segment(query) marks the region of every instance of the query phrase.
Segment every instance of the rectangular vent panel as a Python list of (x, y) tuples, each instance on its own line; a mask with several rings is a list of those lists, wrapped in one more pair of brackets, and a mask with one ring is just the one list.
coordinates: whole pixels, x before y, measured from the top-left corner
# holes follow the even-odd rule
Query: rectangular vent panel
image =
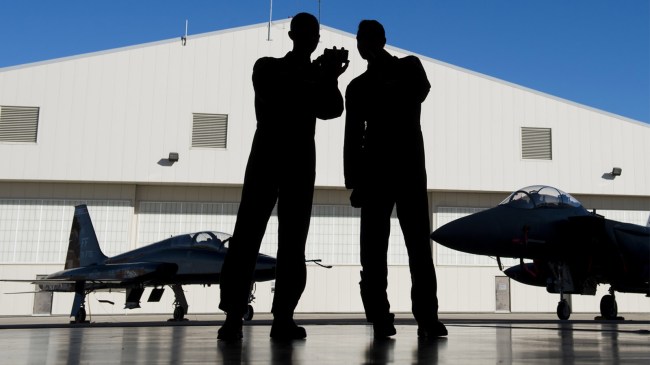
[(227, 148), (228, 114), (223, 114), (193, 113), (192, 147), (213, 148)]
[(0, 106), (0, 142), (17, 142), (36, 143), (37, 139), (38, 124), (39, 118), (39, 107), (9, 106)]
[(525, 159), (548, 160), (552, 160), (552, 143), (551, 128), (540, 128), (522, 127), (521, 132), (522, 158)]

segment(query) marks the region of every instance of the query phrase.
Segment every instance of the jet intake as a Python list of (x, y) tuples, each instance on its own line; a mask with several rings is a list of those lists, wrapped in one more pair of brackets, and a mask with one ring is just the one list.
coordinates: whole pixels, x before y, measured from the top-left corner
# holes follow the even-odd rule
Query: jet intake
[(131, 309), (140, 308), (140, 300), (142, 295), (144, 291), (144, 288), (138, 287), (134, 288), (128, 288), (126, 292), (125, 310), (126, 309)]
[(162, 296), (165, 289), (163, 288), (153, 288), (148, 298), (147, 302), (159, 302)]
[(507, 269), (504, 272), (506, 275), (514, 280), (527, 285), (546, 287), (547, 283), (546, 276), (539, 273), (534, 263), (524, 263), (526, 264), (514, 266)]

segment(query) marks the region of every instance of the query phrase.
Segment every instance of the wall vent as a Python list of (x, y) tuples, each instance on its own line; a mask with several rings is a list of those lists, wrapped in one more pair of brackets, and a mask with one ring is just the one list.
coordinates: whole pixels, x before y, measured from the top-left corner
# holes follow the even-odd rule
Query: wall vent
[(9, 106), (0, 106), (0, 142), (12, 142), (37, 143), (37, 136), (39, 116), (39, 107)]
[(228, 114), (223, 114), (193, 113), (192, 147), (211, 148), (227, 148)]
[(521, 127), (521, 135), (522, 157), (524, 159), (547, 160), (552, 160), (552, 137), (550, 128), (543, 128)]

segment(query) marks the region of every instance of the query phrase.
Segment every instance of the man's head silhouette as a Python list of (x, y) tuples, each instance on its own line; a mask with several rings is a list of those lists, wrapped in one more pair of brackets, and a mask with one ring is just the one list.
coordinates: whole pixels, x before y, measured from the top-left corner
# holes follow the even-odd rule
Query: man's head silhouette
[(375, 20), (362, 20), (359, 25), (357, 36), (357, 48), (362, 58), (366, 60), (371, 60), (375, 58), (385, 46), (386, 42), (385, 31), (383, 25)]
[(319, 37), (319, 24), (317, 18), (311, 14), (302, 12), (304, 13), (299, 13), (293, 17), (290, 26), (289, 36), (292, 40), (294, 44), (293, 47), (293, 51), (303, 54), (311, 55), (318, 45)]

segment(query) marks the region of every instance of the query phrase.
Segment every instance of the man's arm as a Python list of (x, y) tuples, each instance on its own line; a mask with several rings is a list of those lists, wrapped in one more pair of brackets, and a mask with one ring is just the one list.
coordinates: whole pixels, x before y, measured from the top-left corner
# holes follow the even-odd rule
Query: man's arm
[(361, 187), (361, 182), (362, 166), (363, 162), (362, 157), (365, 127), (365, 121), (359, 110), (359, 101), (354, 91), (354, 86), (350, 85), (346, 92), (346, 115), (344, 145), (344, 168), (345, 184), (348, 189), (353, 189)]
[(325, 53), (316, 59), (314, 63), (318, 69), (318, 80), (317, 91), (318, 99), (316, 107), (316, 116), (320, 119), (332, 119), (341, 115), (343, 111), (344, 105), (343, 98), (338, 87), (338, 77), (346, 71), (349, 65), (349, 60), (342, 60), (336, 57), (327, 57)]
[(316, 117), (324, 120), (336, 118), (342, 115), (344, 108), (343, 98), (339, 89), (337, 79), (329, 77), (322, 77), (317, 87), (317, 98), (315, 107)]
[(278, 90), (284, 85), (278, 81), (282, 79), (280, 60), (269, 57), (262, 57), (254, 63), (252, 79), (256, 97), (266, 104), (280, 107), (284, 104), (287, 104), (287, 98), (286, 91), (282, 90)]
[(418, 102), (421, 103), (426, 99), (430, 90), (431, 86), (429, 82), (425, 71), (419, 58), (412, 56), (407, 56), (402, 59), (406, 70), (409, 85), (408, 85), (407, 89)]

